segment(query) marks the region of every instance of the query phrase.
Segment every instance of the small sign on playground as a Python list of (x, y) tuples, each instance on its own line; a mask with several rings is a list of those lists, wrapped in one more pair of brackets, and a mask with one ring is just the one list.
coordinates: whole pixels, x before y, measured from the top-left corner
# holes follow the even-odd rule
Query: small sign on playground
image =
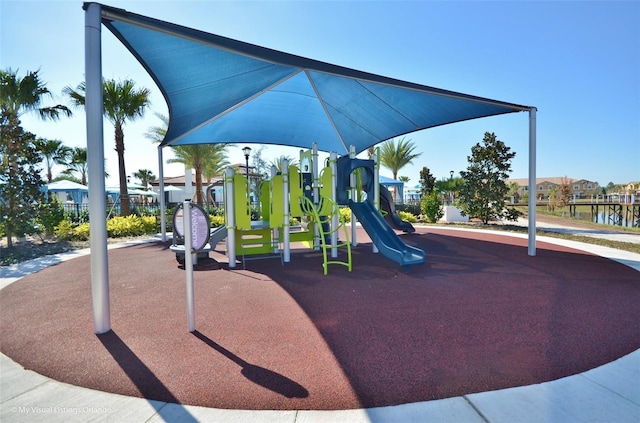
[[(193, 252), (197, 253), (203, 249), (209, 243), (210, 229), (209, 215), (202, 208), (196, 204), (190, 204), (191, 210), (191, 237), (192, 241), (191, 245)], [(173, 215), (173, 230), (179, 237), (184, 239), (184, 209), (182, 205), (179, 205)]]

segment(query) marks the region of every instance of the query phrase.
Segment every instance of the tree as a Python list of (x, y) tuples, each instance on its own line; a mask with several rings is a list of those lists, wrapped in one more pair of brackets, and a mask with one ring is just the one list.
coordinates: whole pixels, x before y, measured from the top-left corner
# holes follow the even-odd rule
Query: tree
[(569, 179), (565, 176), (566, 177), (562, 177), (560, 183), (557, 188), (555, 202), (558, 207), (563, 209), (563, 216), (564, 214), (564, 207), (569, 204), (570, 199), (571, 195), (571, 190), (570, 183)]
[(156, 179), (156, 177), (151, 170), (147, 169), (141, 169), (139, 170), (132, 175), (137, 178), (145, 188), (145, 189), (148, 188), (149, 183), (154, 180)]
[(7, 245), (10, 249), (13, 245), (13, 236), (21, 237), (27, 234), (35, 233), (35, 223), (38, 216), (38, 204), (44, 201), (40, 188), (44, 183), (38, 170), (42, 157), (34, 145), (35, 136), (21, 128), (17, 116), (3, 108), (0, 117), (0, 155), (2, 159), (0, 163), (0, 226), (7, 238)]
[(70, 160), (64, 173), (68, 175), (73, 175), (74, 172), (77, 172), (80, 176), (80, 184), (87, 185), (88, 164), (87, 157), (87, 149), (83, 147), (75, 147), (72, 151), (70, 156)]
[(519, 196), (520, 198), (519, 189), (520, 188), (517, 182), (512, 182), (508, 184), (508, 190), (507, 195), (509, 198), (513, 197), (515, 203), (519, 202)]
[(38, 138), (34, 144), (36, 148), (42, 155), (45, 161), (47, 176), (47, 183), (51, 183), (53, 179), (52, 170), (54, 164), (66, 164), (71, 153), (71, 148), (67, 146), (64, 146), (61, 140), (53, 140)]
[(372, 159), (376, 149), (375, 146), (371, 146), (367, 148), (367, 153), (369, 161), (370, 160)]
[(282, 165), (283, 160), (287, 159), (289, 167), (290, 166), (296, 166), (297, 164), (297, 160), (287, 155), (282, 155), (273, 159), (272, 159), (268, 166), (270, 170), (271, 166), (275, 166), (277, 172), (283, 172)]
[[(123, 125), (128, 121), (132, 121), (143, 116), (146, 109), (150, 104), (149, 96), (150, 92), (147, 88), (135, 89), (135, 82), (127, 79), (123, 81), (107, 80), (103, 82), (103, 95), (104, 115), (115, 127), (115, 148), (118, 158), (119, 180), (121, 208), (121, 215), (126, 216), (130, 214), (130, 201), (128, 193), (124, 154), (125, 150)], [(75, 90), (70, 87), (65, 87), (64, 91), (76, 106), (85, 106), (85, 97), (86, 87), (83, 81)]]
[(392, 171), (393, 179), (397, 179), (397, 175), (400, 169), (411, 163), (413, 159), (418, 157), (423, 153), (414, 153), (415, 147), (411, 140), (407, 140), (403, 136), (396, 145), (394, 138), (383, 143), (380, 153), (380, 163)]
[(486, 225), (491, 219), (500, 218), (505, 218), (509, 220), (516, 220), (520, 212), (513, 208), (505, 208), (505, 199), (508, 189), (505, 181), (511, 172), (511, 161), (516, 154), (492, 133), (486, 132), (483, 139), (483, 144), (477, 143), (471, 150), (471, 156), (467, 156), (468, 165), (467, 170), (459, 172), (463, 180), (463, 184), (459, 194), (459, 198), (463, 215), (479, 218)]
[(421, 188), (420, 190), (421, 198), (426, 196), (430, 194), (433, 190), (435, 186), (435, 177), (431, 173), (429, 168), (425, 166), (420, 172), (420, 177), (419, 181)]
[(385, 142), (380, 150), (380, 155), (379, 159), (381, 164), (392, 171), (393, 179), (397, 179), (398, 172), (405, 166), (411, 163), (413, 159), (418, 157), (423, 153), (414, 153), (415, 147), (411, 140), (407, 140), (403, 136), (396, 145), (394, 138)]
[(18, 120), (17, 124), (20, 124), (19, 119), (24, 113), (36, 111), (42, 119), (47, 119), (56, 120), (62, 115), (71, 116), (72, 112), (64, 105), (46, 106), (41, 106), (45, 97), (52, 97), (51, 92), (46, 88), (46, 84), (42, 81), (38, 75), (39, 71), (34, 71), (28, 72), (23, 78), (17, 77), (17, 73), (9, 69), (0, 71), (0, 97), (1, 109), (14, 116)]
[(254, 178), (258, 184), (264, 179), (269, 178), (271, 165), (264, 159), (263, 154), (265, 148), (264, 144), (257, 149), (253, 151), (252, 158), (253, 167), (254, 171)]
[(226, 157), (226, 144), (197, 144), (193, 145), (188, 145), (172, 147), (176, 157), (167, 161), (170, 163), (183, 163), (186, 167), (195, 169), (196, 187), (196, 203), (201, 206), (204, 204), (203, 187), (203, 175), (214, 176), (221, 175), (225, 169), (229, 164)]
[[(172, 159), (167, 160), (168, 163), (181, 163), (190, 168), (195, 169), (196, 185), (196, 201), (198, 205), (203, 205), (203, 176), (210, 180), (211, 177), (222, 175), (225, 169), (229, 164), (227, 160), (227, 148), (229, 144), (197, 144), (195, 145), (189, 145), (172, 147), (176, 157)], [(158, 113), (154, 114), (162, 121), (162, 125), (149, 128), (145, 135), (149, 139), (156, 143), (160, 143), (165, 138), (169, 122), (168, 117)]]
[(432, 190), (421, 198), (421, 211), (429, 223), (435, 223), (439, 220), (444, 216), (444, 212), (442, 208), (442, 204), (438, 196), (438, 191)]
[(0, 205), (0, 223), (8, 240), (8, 247), (12, 247), (12, 235), (22, 236), (33, 229), (33, 221), (37, 216), (37, 201), (41, 201), (40, 188), (43, 182), (36, 167), (42, 162), (42, 157), (34, 146), (35, 136), (23, 130), (20, 124), (20, 117), (27, 112), (37, 112), (42, 119), (56, 120), (62, 115), (71, 116), (71, 111), (63, 105), (43, 106), (43, 99), (53, 96), (38, 75), (39, 71), (29, 72), (21, 79), (12, 69), (0, 70), (0, 182), (0, 196), (1, 200)]

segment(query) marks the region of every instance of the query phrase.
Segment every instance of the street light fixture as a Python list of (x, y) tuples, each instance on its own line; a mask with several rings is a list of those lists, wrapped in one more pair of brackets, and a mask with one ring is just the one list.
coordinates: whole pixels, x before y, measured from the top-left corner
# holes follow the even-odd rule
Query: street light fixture
[(452, 169), (450, 172), (450, 186), (449, 184), (450, 192), (450, 197), (449, 199), (450, 205), (453, 205), (453, 188), (454, 190), (453, 183), (453, 178), (454, 172)]
[(251, 150), (251, 148), (247, 146), (248, 147), (244, 147), (242, 150), (244, 154), (246, 162), (246, 174), (247, 180), (249, 177), (249, 158)]

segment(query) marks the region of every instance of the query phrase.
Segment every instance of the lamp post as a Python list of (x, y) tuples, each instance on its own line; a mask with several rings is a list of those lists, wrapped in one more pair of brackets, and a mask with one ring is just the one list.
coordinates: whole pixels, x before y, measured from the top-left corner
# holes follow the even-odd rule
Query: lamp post
[(249, 158), (251, 150), (251, 148), (247, 146), (242, 149), (242, 150), (245, 157), (246, 175), (247, 181), (247, 194), (250, 200), (250, 194), (249, 171)]
[(449, 201), (451, 206), (453, 202), (453, 178), (454, 172), (452, 169), (450, 172), (450, 197)]
[(251, 148), (247, 146), (246, 148), (245, 146), (242, 150), (244, 154), (246, 162), (246, 175), (248, 181), (249, 175), (249, 158), (251, 150)]

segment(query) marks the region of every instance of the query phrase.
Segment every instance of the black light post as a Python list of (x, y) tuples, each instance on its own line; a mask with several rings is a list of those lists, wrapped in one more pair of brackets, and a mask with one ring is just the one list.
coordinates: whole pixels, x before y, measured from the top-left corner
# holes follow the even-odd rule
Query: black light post
[(249, 178), (249, 158), (251, 150), (251, 148), (247, 146), (246, 148), (245, 146), (242, 150), (244, 154), (246, 162), (246, 173), (247, 181)]
[(245, 157), (246, 172), (247, 184), (247, 194), (249, 197), (250, 200), (251, 198), (250, 192), (249, 171), (249, 158), (251, 150), (251, 148), (247, 146), (242, 149)]
[(450, 197), (449, 201), (451, 206), (453, 203), (453, 178), (454, 172), (452, 169), (450, 172)]

